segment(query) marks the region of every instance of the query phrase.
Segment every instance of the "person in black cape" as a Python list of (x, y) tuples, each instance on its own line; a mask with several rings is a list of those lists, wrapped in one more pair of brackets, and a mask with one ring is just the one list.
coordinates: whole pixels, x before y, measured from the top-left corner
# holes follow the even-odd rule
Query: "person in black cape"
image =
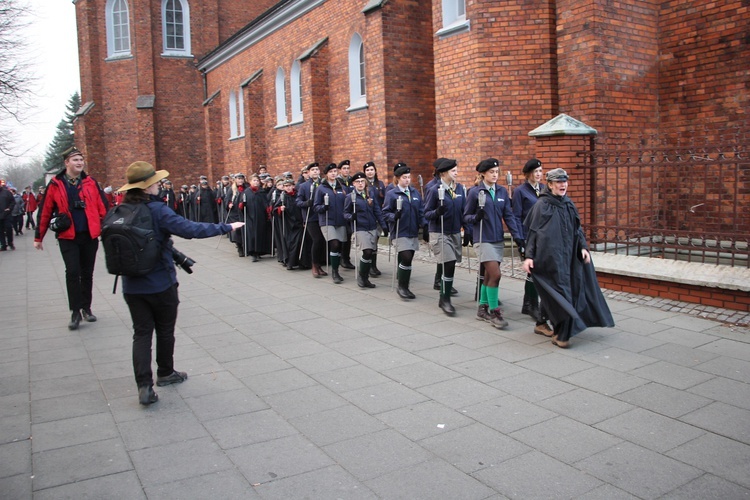
[(541, 195), (524, 222), (526, 237), (525, 259), (523, 263), (524, 270), (532, 275), (542, 302), (553, 325), (554, 335), (550, 341), (559, 347), (568, 348), (571, 337), (590, 327), (614, 327), (613, 318), (598, 284), (594, 267), (581, 226), (579, 214), (573, 202), (566, 196), (569, 176), (565, 170), (557, 168), (547, 172), (548, 187)]

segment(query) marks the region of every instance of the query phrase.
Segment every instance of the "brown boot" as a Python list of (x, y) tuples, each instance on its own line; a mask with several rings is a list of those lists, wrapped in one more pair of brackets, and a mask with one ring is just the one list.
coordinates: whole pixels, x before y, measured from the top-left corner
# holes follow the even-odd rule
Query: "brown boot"
[(547, 323), (546, 322), (541, 324), (537, 324), (534, 329), (534, 333), (537, 334), (543, 335), (547, 337), (552, 337), (554, 334), (553, 330), (549, 327)]
[(508, 322), (504, 319), (502, 314), (502, 310), (498, 307), (488, 312), (493, 316), (490, 322), (494, 327), (500, 329), (507, 328)]
[(492, 318), (492, 316), (489, 312), (488, 305), (484, 304), (480, 304), (477, 312), (476, 319), (484, 321), (491, 322)]

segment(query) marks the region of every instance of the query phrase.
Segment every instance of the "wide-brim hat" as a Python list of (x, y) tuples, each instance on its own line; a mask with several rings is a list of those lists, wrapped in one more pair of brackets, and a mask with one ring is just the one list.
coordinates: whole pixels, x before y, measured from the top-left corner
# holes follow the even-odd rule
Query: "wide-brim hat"
[(169, 176), (169, 172), (165, 170), (156, 170), (150, 163), (142, 161), (137, 161), (128, 166), (126, 173), (128, 183), (120, 188), (118, 192), (127, 191), (133, 189), (145, 189)]

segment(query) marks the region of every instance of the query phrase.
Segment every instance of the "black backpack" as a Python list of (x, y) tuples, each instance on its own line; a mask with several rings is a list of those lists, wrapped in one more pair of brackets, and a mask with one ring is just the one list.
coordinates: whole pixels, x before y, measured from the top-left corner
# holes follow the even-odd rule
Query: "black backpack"
[(145, 203), (130, 204), (124, 203), (111, 208), (103, 219), (101, 233), (107, 270), (110, 274), (136, 277), (148, 274), (157, 264), (161, 256), (161, 246), (157, 239), (150, 209)]

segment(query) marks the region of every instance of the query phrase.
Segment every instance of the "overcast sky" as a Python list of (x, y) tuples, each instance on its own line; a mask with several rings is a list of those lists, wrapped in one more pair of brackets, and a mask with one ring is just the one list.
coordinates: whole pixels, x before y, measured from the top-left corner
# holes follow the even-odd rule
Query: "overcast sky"
[(26, 30), (26, 38), (31, 52), (29, 57), (38, 80), (34, 84), (36, 106), (28, 115), (23, 126), (17, 126), (19, 146), (17, 150), (19, 153), (30, 147), (30, 150), (21, 160), (36, 156), (43, 156), (46, 148), (55, 135), (57, 124), (64, 116), (68, 99), (75, 92), (80, 90), (80, 85), (75, 16), (75, 7), (71, 0), (25, 0), (34, 12)]

